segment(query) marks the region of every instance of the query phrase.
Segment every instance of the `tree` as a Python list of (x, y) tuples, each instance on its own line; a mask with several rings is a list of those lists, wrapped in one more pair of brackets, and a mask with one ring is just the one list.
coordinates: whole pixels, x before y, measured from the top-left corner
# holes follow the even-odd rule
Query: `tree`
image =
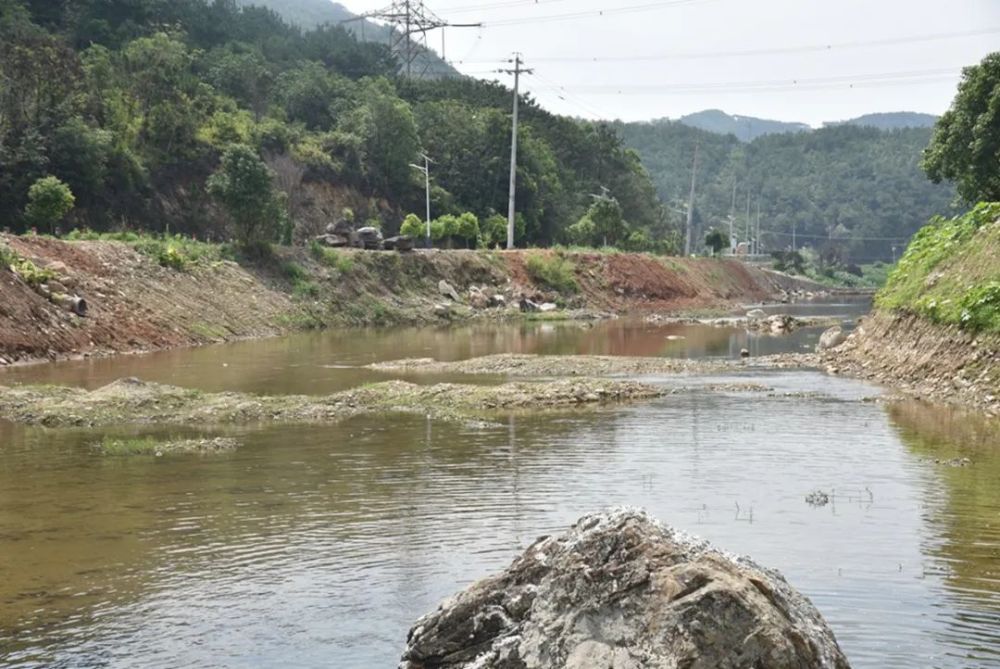
[(426, 222), (414, 213), (409, 213), (405, 218), (400, 228), (400, 234), (409, 236), (415, 239), (420, 239), (426, 237)]
[(705, 241), (705, 245), (711, 249), (713, 255), (718, 255), (722, 250), (730, 245), (730, 240), (727, 234), (717, 229), (713, 229), (706, 234)]
[(457, 217), (457, 236), (466, 242), (467, 244), (474, 245), (479, 237), (480, 229), (479, 221), (475, 214), (470, 212), (466, 212)]
[(944, 180), (956, 182), (960, 196), (968, 202), (985, 201), (1000, 201), (1000, 51), (989, 55), (978, 65), (965, 68), (957, 95), (950, 108), (937, 123), (931, 143), (924, 153), (923, 167), (933, 182), (938, 183)]
[(64, 218), (74, 206), (75, 198), (68, 186), (56, 177), (52, 176), (46, 176), (36, 181), (29, 190), (28, 195), (29, 201), (25, 211), (25, 215), (28, 221), (35, 226), (48, 228), (50, 232), (54, 233), (56, 224)]
[(617, 199), (607, 196), (603, 196), (596, 199), (582, 219), (568, 229), (568, 234), (573, 242), (582, 245), (596, 245), (613, 246), (624, 240), (628, 230), (628, 226), (623, 217), (621, 207)]
[(235, 144), (223, 153), (220, 169), (208, 178), (207, 190), (221, 202), (236, 228), (238, 241), (246, 248), (259, 244), (273, 242), (283, 228), (286, 220), (286, 212), (282, 199), (274, 191), (271, 172), (253, 149), (245, 145)]

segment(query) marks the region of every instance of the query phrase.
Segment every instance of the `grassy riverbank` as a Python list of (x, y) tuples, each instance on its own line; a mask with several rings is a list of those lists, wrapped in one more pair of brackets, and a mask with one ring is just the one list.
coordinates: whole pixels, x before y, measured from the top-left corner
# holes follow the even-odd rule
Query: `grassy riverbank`
[(886, 285), (877, 295), (875, 312), (842, 347), (825, 355), (826, 362), (841, 371), (886, 383), (912, 395), (971, 406), (1000, 416), (1000, 204), (981, 204), (964, 216), (934, 221), (918, 233)]
[[(823, 290), (818, 285), (728, 260), (671, 258), (642, 254), (612, 254), (538, 250), (507, 252), (477, 251), (373, 252), (315, 247), (281, 247), (250, 257), (226, 245), (208, 244), (178, 237), (157, 238), (126, 234), (61, 240), (46, 237), (0, 235), (0, 366), (22, 361), (145, 351), (278, 335), (310, 328), (444, 323), (477, 318), (507, 319), (524, 317), (517, 306), (521, 299), (557, 304), (559, 311), (544, 316), (596, 315), (637, 311), (665, 313), (727, 309), (741, 304), (780, 298), (791, 293)], [(87, 301), (86, 317), (69, 312), (64, 297), (78, 295)]]

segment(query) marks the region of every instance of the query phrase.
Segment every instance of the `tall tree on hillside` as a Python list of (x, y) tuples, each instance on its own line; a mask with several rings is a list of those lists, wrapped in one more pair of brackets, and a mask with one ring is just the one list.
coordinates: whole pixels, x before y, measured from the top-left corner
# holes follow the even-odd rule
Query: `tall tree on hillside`
[(935, 183), (947, 180), (956, 182), (959, 194), (969, 202), (982, 200), (1000, 201), (1000, 51), (989, 55), (978, 65), (966, 68), (952, 107), (938, 122), (930, 145), (925, 152), (923, 167)]
[(237, 144), (232, 146), (224, 153), (219, 170), (208, 179), (207, 188), (223, 205), (236, 228), (239, 242), (247, 248), (263, 243), (275, 242), (286, 220), (286, 211), (281, 197), (276, 194), (272, 182), (273, 174), (250, 146)]

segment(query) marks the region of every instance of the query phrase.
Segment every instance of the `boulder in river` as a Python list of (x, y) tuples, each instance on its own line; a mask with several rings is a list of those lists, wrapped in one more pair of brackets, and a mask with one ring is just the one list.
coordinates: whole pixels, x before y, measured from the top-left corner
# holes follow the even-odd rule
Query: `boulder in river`
[(847, 669), (849, 665), (830, 630), (814, 606), (776, 572), (719, 551), (704, 542), (665, 527), (641, 511), (623, 509), (584, 517), (562, 536), (541, 538), (503, 572), (478, 582), (441, 604), (438, 610), (421, 618), (411, 630), (399, 669), (643, 669), (647, 668), (734, 669), (772, 668), (789, 669)]
[(747, 312), (747, 318), (753, 320), (758, 320), (763, 319), (767, 317), (767, 313), (761, 309), (755, 309)]
[(819, 342), (817, 346), (817, 351), (823, 351), (835, 349), (847, 341), (847, 335), (840, 326), (834, 326), (823, 333), (820, 338)]

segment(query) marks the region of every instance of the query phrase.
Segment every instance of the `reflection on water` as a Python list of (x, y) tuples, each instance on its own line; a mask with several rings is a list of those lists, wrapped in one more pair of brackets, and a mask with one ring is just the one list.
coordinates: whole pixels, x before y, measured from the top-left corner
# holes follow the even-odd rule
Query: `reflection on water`
[[(856, 668), (1000, 667), (1000, 436), (996, 426), (914, 404), (888, 409), (858, 401), (876, 391), (866, 384), (810, 372), (771, 372), (706, 379), (706, 383), (754, 380), (784, 393), (813, 393), (786, 399), (759, 393), (695, 392), (633, 407), (509, 419), (500, 428), (476, 429), (406, 417), (364, 418), (333, 426), (236, 430), (246, 447), (220, 456), (100, 457), (90, 448), (101, 433), (0, 426), (0, 667), (394, 667), (410, 624), (446, 595), (501, 567), (541, 534), (561, 530), (581, 515), (619, 503), (646, 507), (657, 517), (783, 571), (823, 611)], [(404, 357), (464, 358), (502, 351), (707, 356), (737, 355), (741, 347), (792, 351), (813, 343), (817, 330), (786, 338), (749, 338), (745, 331), (618, 321), (590, 326), (545, 324), (324, 334), (160, 354), (17, 369), (0, 375), (0, 381), (31, 380), (96, 386), (125, 375), (214, 390), (322, 393), (382, 378), (357, 367), (373, 361)], [(830, 494), (831, 504), (815, 509), (804, 498), (818, 488)], [(934, 462), (964, 457), (973, 463), (957, 469)], [(858, 305), (846, 305), (841, 315), (850, 319)]]
[[(785, 338), (762, 335), (737, 328), (696, 325), (655, 325), (627, 319), (594, 323), (548, 323), (478, 324), (455, 328), (423, 328), (380, 330), (343, 330), (185, 350), (173, 350), (147, 355), (67, 362), (0, 371), (0, 384), (19, 382), (44, 383), (98, 387), (125, 376), (211, 391), (239, 391), (259, 393), (326, 394), (389, 377), (360, 367), (371, 363), (412, 357), (457, 360), (497, 353), (572, 354), (738, 358), (743, 347), (758, 355), (813, 350), (824, 328), (805, 328)], [(793, 312), (805, 315), (829, 314), (849, 322), (869, 309), (869, 300), (770, 307), (772, 311)], [(436, 382), (449, 379), (424, 375), (411, 379), (420, 382)]]
[(935, 477), (943, 483), (944, 493), (927, 509), (926, 522), (935, 530), (924, 549), (937, 558), (939, 573), (945, 578), (958, 613), (939, 634), (947, 641), (952, 638), (975, 638), (979, 642), (967, 658), (1000, 663), (1000, 456), (1000, 421), (986, 419), (956, 410), (931, 410), (919, 402), (890, 407), (889, 413), (903, 440), (913, 453), (937, 465)]

